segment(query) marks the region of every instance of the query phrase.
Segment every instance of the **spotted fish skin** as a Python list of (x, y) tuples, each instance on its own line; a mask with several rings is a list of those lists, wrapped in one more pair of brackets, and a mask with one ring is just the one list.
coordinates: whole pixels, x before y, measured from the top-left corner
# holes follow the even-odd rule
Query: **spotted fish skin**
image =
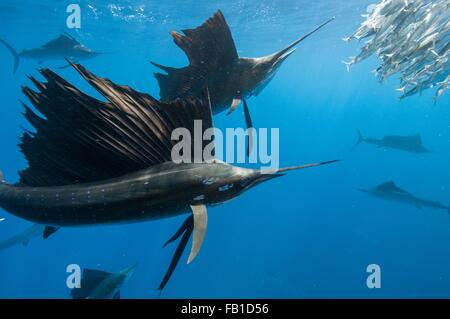
[[(13, 214), (28, 220), (42, 224), (60, 226), (74, 226), (136, 222), (169, 217), (187, 212), (190, 204), (217, 204), (238, 196), (252, 183), (252, 176), (260, 176), (259, 171), (241, 168), (219, 162), (209, 163), (176, 164), (171, 161), (140, 171), (117, 178), (95, 183), (50, 187), (26, 187), (10, 185), (4, 183), (0, 185), (0, 206)], [(211, 180), (211, 176), (215, 176), (215, 183), (204, 183)], [(250, 182), (246, 183), (240, 182), (244, 178)]]

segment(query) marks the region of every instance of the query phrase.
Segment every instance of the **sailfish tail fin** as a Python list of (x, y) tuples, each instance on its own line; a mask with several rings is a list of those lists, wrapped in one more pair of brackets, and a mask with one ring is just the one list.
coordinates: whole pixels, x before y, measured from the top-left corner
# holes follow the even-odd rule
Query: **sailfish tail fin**
[(18, 52), (8, 43), (2, 39), (0, 37), (0, 42), (11, 52), (14, 58), (14, 60), (13, 73), (15, 74), (18, 68), (20, 60), (20, 56)]
[(355, 150), (363, 141), (364, 143), (364, 137), (363, 137), (361, 132), (358, 128), (357, 130), (358, 136), (358, 140), (352, 149), (353, 150)]

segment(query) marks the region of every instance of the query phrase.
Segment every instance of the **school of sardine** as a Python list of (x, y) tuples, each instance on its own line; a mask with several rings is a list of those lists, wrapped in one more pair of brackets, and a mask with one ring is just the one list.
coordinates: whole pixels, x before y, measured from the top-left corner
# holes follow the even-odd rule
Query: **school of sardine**
[(349, 62), (343, 62), (349, 67), (375, 54), (381, 61), (381, 65), (373, 72), (383, 82), (387, 77), (398, 74), (401, 82), (400, 86), (397, 90), (402, 93), (401, 98), (410, 96), (429, 88), (435, 88), (435, 98), (437, 98), (450, 88), (450, 0), (383, 0), (380, 4), (369, 6), (368, 15), (362, 15), (366, 19), (352, 35), (344, 39), (346, 41), (368, 39), (357, 56), (351, 57)]

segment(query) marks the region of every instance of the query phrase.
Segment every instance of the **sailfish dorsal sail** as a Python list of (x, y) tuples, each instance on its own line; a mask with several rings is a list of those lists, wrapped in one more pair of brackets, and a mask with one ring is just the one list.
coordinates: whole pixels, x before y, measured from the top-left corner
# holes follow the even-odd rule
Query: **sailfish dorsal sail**
[(386, 182), (377, 186), (376, 189), (384, 192), (397, 193), (406, 193), (406, 192), (397, 186), (394, 181), (388, 181), (390, 182)]
[[(213, 127), (208, 89), (203, 89), (201, 98), (191, 97), (165, 102), (161, 102), (147, 94), (138, 92), (127, 86), (118, 85), (107, 79), (96, 76), (80, 65), (72, 65), (89, 84), (105, 97), (106, 102), (94, 98), (84, 93), (49, 69), (40, 70), (47, 82), (41, 82), (31, 77), (32, 82), (37, 86), (38, 92), (26, 87), (22, 90), (42, 117), (29, 107), (25, 105), (25, 117), (34, 128), (35, 132), (26, 131), (21, 138), (20, 148), (28, 162), (29, 167), (20, 172), (20, 183), (31, 186), (51, 186), (90, 182), (117, 177), (141, 169), (171, 160), (171, 151), (176, 142), (171, 137), (174, 129), (182, 127), (193, 133), (195, 120), (201, 120), (202, 131)], [(202, 140), (203, 146), (210, 143)]]
[(155, 75), (160, 87), (160, 95), (162, 100), (169, 100), (179, 97), (183, 97), (191, 95), (196, 95), (199, 89), (206, 84), (207, 79), (225, 66), (233, 63), (239, 58), (231, 32), (227, 23), (220, 9), (211, 17), (199, 27), (192, 29), (188, 29), (182, 30), (183, 34), (175, 32), (170, 32), (176, 45), (184, 51), (188, 58), (189, 62), (188, 66), (181, 68), (174, 68), (165, 66), (152, 62), (156, 66), (168, 74), (156, 73)]

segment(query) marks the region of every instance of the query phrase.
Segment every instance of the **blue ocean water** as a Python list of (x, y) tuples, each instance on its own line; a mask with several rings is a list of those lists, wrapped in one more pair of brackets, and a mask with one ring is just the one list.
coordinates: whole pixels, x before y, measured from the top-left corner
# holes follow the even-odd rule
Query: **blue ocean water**
[[(411, 206), (370, 197), (358, 191), (391, 180), (412, 193), (450, 205), (450, 94), (444, 94), (435, 105), (432, 90), (399, 101), (395, 76), (381, 85), (371, 73), (378, 62), (375, 57), (355, 66), (348, 73), (341, 61), (358, 52), (360, 44), (341, 41), (358, 27), (367, 8), (374, 0), (306, 0), (148, 1), (143, 0), (89, 1), (21, 1), (3, 0), (0, 4), (0, 37), (7, 40), (17, 49), (37, 47), (57, 36), (63, 30), (69, 31), (82, 43), (95, 50), (108, 53), (82, 63), (96, 74), (158, 97), (159, 88), (153, 74), (157, 70), (148, 61), (174, 66), (187, 65), (183, 52), (173, 43), (168, 31), (196, 27), (221, 8), (231, 29), (240, 56), (262, 56), (280, 49), (332, 16), (336, 17), (335, 21), (300, 45), (261, 94), (248, 100), (256, 127), (280, 128), (280, 164), (284, 166), (341, 158), (337, 164), (295, 172), (257, 187), (233, 201), (210, 209), (207, 237), (198, 258), (190, 265), (181, 262), (161, 296), (156, 289), (170, 261), (175, 247), (160, 248), (184, 220), (184, 216), (132, 225), (62, 229), (47, 240), (36, 238), (26, 247), (19, 245), (0, 252), (0, 298), (69, 298), (70, 291), (66, 285), (66, 266), (72, 264), (114, 272), (137, 262), (137, 270), (120, 292), (123, 298), (450, 298), (450, 217), (445, 211)], [(0, 47), (0, 118), (1, 168), (8, 182), (18, 181), (18, 171), (27, 165), (17, 145), (24, 127), (29, 128), (22, 114), (21, 102), (26, 100), (21, 91), (22, 85), (32, 85), (26, 75), (37, 75), (37, 61), (23, 60), (16, 75), (12, 74), (13, 59), (10, 52)], [(421, 134), (425, 145), (432, 152), (421, 155), (382, 149), (363, 144), (352, 152), (358, 127), (366, 136)], [(32, 224), (0, 210), (0, 241), (28, 228)], [(66, 7), (71, 3), (79, 3), (82, 11), (81, 28), (74, 31), (66, 28)], [(227, 117), (223, 112), (213, 118), (218, 128), (246, 127), (240, 110)], [(369, 289), (366, 284), (368, 264), (378, 264), (381, 268), (381, 289)], [(86, 92), (98, 96), (71, 68), (56, 72)], [(53, 68), (61, 66), (61, 60), (40, 65)]]

